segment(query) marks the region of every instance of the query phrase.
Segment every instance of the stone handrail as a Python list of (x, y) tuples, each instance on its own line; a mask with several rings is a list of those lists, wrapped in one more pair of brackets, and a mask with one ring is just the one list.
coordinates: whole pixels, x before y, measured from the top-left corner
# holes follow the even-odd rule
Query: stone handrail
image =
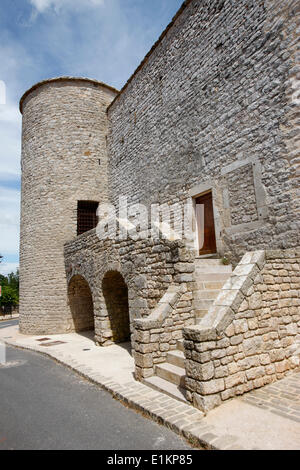
[(187, 327), (183, 330), (186, 376), (187, 398), (198, 408), (206, 412), (219, 405), (226, 400), (273, 382), (283, 377), (288, 372), (299, 366), (298, 345), (300, 318), (299, 279), (299, 268), (300, 254), (298, 249), (246, 253), (237, 267), (223, 287), (216, 300), (208, 313), (197, 326)]
[(162, 326), (163, 322), (172, 312), (177, 303), (180, 299), (182, 294), (187, 291), (186, 285), (171, 285), (163, 296), (158, 303), (158, 304), (153, 310), (151, 314), (146, 318), (140, 319), (136, 319), (134, 322), (134, 327), (143, 330), (149, 330), (153, 328), (159, 328)]
[(238, 310), (247, 292), (253, 284), (255, 278), (262, 268), (265, 262), (265, 251), (247, 252), (221, 290), (213, 305), (206, 316), (201, 321), (199, 325), (185, 329), (186, 333), (190, 336), (194, 331), (198, 341), (205, 341), (214, 340), (223, 335), (226, 328), (232, 323), (235, 314)]
[[(135, 362), (135, 375), (138, 380), (153, 376), (155, 365), (165, 361), (169, 350), (176, 349), (177, 341), (182, 338), (182, 333), (184, 326), (184, 322), (193, 322), (193, 315), (191, 303), (192, 297), (185, 284), (177, 285), (172, 284), (168, 289), (152, 312), (147, 318), (137, 319), (133, 322), (133, 351)], [(180, 307), (180, 304), (188, 304), (187, 313), (181, 313), (186, 307)]]

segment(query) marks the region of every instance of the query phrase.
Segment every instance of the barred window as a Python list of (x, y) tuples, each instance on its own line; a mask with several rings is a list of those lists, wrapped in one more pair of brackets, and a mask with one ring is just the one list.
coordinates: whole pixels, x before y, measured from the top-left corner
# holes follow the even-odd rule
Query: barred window
[(99, 203), (98, 202), (84, 201), (78, 201), (77, 214), (77, 235), (80, 235), (96, 227), (98, 222), (97, 211)]

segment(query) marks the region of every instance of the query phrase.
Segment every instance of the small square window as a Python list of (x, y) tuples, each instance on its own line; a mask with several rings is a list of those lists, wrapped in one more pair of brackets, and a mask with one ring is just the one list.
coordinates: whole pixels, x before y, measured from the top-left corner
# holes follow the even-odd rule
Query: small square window
[(95, 228), (98, 222), (97, 211), (99, 203), (98, 202), (84, 201), (78, 201), (77, 214), (77, 235), (80, 235), (86, 232)]

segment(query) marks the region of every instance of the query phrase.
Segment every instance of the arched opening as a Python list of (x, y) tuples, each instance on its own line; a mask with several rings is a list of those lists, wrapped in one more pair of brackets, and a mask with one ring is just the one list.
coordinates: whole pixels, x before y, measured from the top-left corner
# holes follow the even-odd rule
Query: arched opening
[(128, 293), (128, 289), (123, 277), (118, 271), (110, 271), (105, 276), (103, 280), (102, 286), (104, 299), (112, 333), (112, 340), (116, 343), (126, 342), (130, 340), (130, 321), (129, 316)]
[(94, 330), (94, 318), (93, 303), (92, 294), (88, 284), (86, 280), (81, 276), (77, 275), (72, 278), (69, 284), (68, 293), (69, 303), (74, 325), (74, 329), (76, 332)]

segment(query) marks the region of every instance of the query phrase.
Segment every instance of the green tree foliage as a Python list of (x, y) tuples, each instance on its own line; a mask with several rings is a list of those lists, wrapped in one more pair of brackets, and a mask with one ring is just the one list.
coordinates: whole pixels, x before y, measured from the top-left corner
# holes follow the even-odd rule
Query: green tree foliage
[(7, 285), (2, 288), (2, 294), (0, 298), (0, 305), (4, 307), (13, 307), (18, 305), (19, 300), (18, 296), (18, 292), (12, 287)]
[(7, 278), (8, 282), (8, 286), (12, 287), (14, 289), (18, 292), (19, 292), (19, 270), (17, 270), (16, 273), (11, 272), (13, 273), (8, 274)]
[[(19, 270), (17, 270), (16, 273), (11, 273), (6, 276), (0, 274), (0, 284), (2, 287), (2, 294), (0, 298), (0, 306), (6, 310), (11, 308), (17, 306), (19, 302)], [(2, 258), (0, 254), (0, 263)]]
[(8, 285), (8, 280), (6, 276), (0, 274), (0, 284), (1, 286), (5, 286)]

